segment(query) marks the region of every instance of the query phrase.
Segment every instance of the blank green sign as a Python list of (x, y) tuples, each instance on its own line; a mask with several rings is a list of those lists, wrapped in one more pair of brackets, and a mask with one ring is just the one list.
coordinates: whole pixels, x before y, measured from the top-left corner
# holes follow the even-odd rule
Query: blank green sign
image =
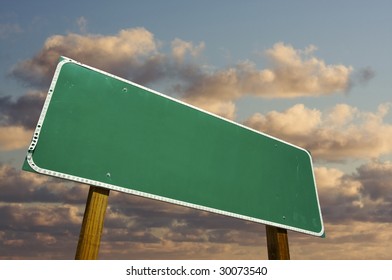
[(136, 84), (66, 58), (62, 58), (58, 65), (23, 167), (26, 170), (178, 204), (319, 236), (323, 235), (324, 230), (310, 156), (307, 151), (280, 140), (211, 114)]

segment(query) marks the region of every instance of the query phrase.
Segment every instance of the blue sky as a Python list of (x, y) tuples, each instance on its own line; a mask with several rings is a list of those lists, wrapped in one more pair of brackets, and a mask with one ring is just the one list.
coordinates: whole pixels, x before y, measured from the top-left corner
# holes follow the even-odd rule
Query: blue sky
[[(83, 200), (48, 201), (42, 198), (63, 192), (71, 197), (70, 189), (84, 194), (86, 186), (72, 185), (65, 189), (59, 188), (61, 183), (24, 174), (19, 170), (32, 133), (34, 118), (38, 118), (41, 103), (47, 90), (55, 62), (49, 54), (64, 55), (120, 75), (130, 80), (139, 79), (149, 87), (309, 149), (314, 156), (316, 177), (329, 238), (324, 241), (309, 243), (301, 249), (302, 236), (293, 234), (293, 250), (304, 258), (392, 258), (391, 251), (378, 243), (391, 237), (376, 233), (375, 229), (390, 230), (392, 160), (392, 115), (390, 111), (392, 77), (392, 1), (236, 1), (79, 1), (67, 3), (63, 1), (3, 1), (0, 10), (0, 152), (2, 172), (9, 172), (15, 176), (0, 186), (6, 194), (0, 203), (0, 212), (4, 217), (0, 231), (0, 241), (7, 248), (0, 258), (35, 258), (28, 253), (31, 240), (42, 242), (44, 249), (40, 254), (44, 258), (72, 258), (72, 250), (62, 255), (50, 256), (54, 249), (69, 230), (72, 237), (78, 234), (77, 222), (83, 211)], [(249, 249), (249, 241), (239, 241), (234, 236), (241, 234), (237, 222), (214, 217), (218, 224), (227, 222), (230, 226), (217, 228), (199, 222), (199, 213), (173, 207), (173, 211), (182, 213), (183, 221), (170, 216), (166, 220), (169, 224), (153, 219), (152, 228), (143, 230), (143, 222), (137, 223), (140, 236), (146, 236), (144, 256), (163, 255), (163, 250), (180, 259), (176, 246), (193, 250), (198, 246), (215, 252), (215, 258), (228, 258), (232, 255), (244, 258), (264, 257)], [(66, 217), (71, 229), (59, 226), (55, 221), (43, 229), (39, 221), (29, 223), (27, 232), (17, 224), (28, 220), (26, 215), (18, 220), (7, 211), (36, 207), (35, 213), (45, 205), (58, 205), (58, 212), (68, 211)], [(141, 208), (133, 209), (123, 205), (123, 198), (113, 194), (113, 205), (108, 214), (109, 232), (115, 231), (114, 224), (122, 224), (129, 231), (133, 230), (127, 214), (153, 216), (150, 203), (133, 202)], [(11, 187), (21, 182), (32, 186), (23, 186), (32, 197), (18, 197)], [(214, 240), (219, 231), (229, 252), (222, 251)], [(208, 242), (192, 243), (192, 230), (203, 235)], [(351, 254), (344, 249), (354, 245), (369, 244), (362, 251), (358, 249)], [(312, 253), (317, 246), (329, 246), (325, 254)], [(112, 250), (124, 258), (133, 258), (119, 247)], [(345, 234), (353, 229), (357, 229), (356, 243)], [(135, 245), (131, 238), (123, 241), (130, 249)], [(107, 48), (114, 41), (123, 51)], [(248, 239), (256, 237), (253, 224)], [(103, 253), (102, 258), (114, 258), (110, 253)], [(111, 248), (108, 236), (104, 248)], [(144, 41), (143, 47), (138, 49), (139, 39)], [(200, 253), (199, 258), (207, 258), (208, 254)], [(175, 229), (182, 233), (181, 237), (174, 234)], [(193, 70), (187, 76), (184, 70)], [(40, 215), (49, 215), (43, 209)], [(143, 80), (138, 71), (145, 73)], [(38, 200), (32, 205), (33, 197)], [(256, 79), (258, 74), (263, 82)]]

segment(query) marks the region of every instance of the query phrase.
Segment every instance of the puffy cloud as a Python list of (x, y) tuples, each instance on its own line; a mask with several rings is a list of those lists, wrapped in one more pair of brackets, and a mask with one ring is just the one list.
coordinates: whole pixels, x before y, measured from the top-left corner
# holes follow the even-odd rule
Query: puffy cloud
[(284, 97), (291, 97), (309, 95), (317, 95), (330, 94), (339, 91), (343, 91), (347, 89), (349, 82), (349, 78), (352, 68), (340, 64), (336, 65), (328, 65), (322, 60), (312, 55), (316, 48), (315, 46), (310, 46), (303, 51), (294, 49), (292, 46), (281, 43), (276, 43), (274, 47), (266, 52), (267, 56), (271, 61), (275, 78), (271, 88), (272, 94)]
[[(197, 63), (195, 59), (185, 59), (199, 57), (205, 49), (204, 42), (197, 44), (176, 38), (171, 43), (171, 53), (164, 53), (161, 49), (162, 43), (155, 39), (153, 34), (144, 28), (131, 28), (122, 30), (116, 35), (83, 35), (71, 33), (66, 35), (57, 35), (49, 37), (45, 42), (41, 50), (32, 58), (20, 62), (11, 69), (10, 74), (20, 80), (31, 85), (41, 87), (47, 87), (52, 77), (57, 60), (62, 55), (75, 59), (87, 64), (139, 83), (146, 84), (166, 79), (170, 83), (174, 93), (179, 94), (185, 101), (229, 118), (235, 118), (235, 109), (234, 102), (245, 95), (270, 98), (290, 98), (302, 96), (313, 96), (326, 95), (346, 91), (350, 84), (350, 78), (352, 67), (339, 64), (328, 64), (313, 54), (316, 48), (312, 45), (302, 50), (283, 43), (277, 43), (270, 49), (266, 50), (264, 54), (267, 59), (267, 67), (259, 70), (254, 61), (242, 61), (234, 65), (219, 69)], [(82, 16), (78, 21), (83, 27), (86, 22)], [(363, 77), (369, 77), (369, 71), (363, 73)]]
[(206, 99), (225, 101), (232, 101), (242, 96), (247, 95), (274, 98), (289, 98), (303, 96), (311, 96), (326, 95), (347, 90), (352, 67), (345, 66), (340, 64), (336, 65), (328, 65), (322, 60), (312, 55), (316, 47), (311, 46), (304, 50), (299, 50), (295, 49), (290, 45), (286, 45), (282, 43), (278, 43), (264, 53), (269, 60), (269, 67), (261, 70), (257, 68), (254, 62), (248, 61), (243, 61), (232, 67), (216, 71), (212, 73), (207, 73), (196, 80), (191, 82), (184, 91), (188, 99), (195, 102)]
[(191, 42), (184, 41), (180, 39), (176, 38), (177, 39), (173, 40), (171, 44), (172, 48), (172, 55), (174, 59), (181, 63), (183, 62), (187, 53), (189, 53), (192, 57), (196, 57), (200, 55), (200, 53), (204, 50), (205, 46), (204, 42), (202, 42), (198, 45), (196, 46)]
[(320, 125), (321, 121), (321, 112), (317, 110), (313, 109), (308, 109), (302, 104), (297, 104), (283, 112), (271, 111), (265, 116), (260, 114), (256, 114), (249, 119), (247, 123), (250, 126), (261, 129), (267, 126), (269, 127), (265, 130), (273, 132), (275, 134), (281, 132), (290, 135), (308, 136), (312, 131)]
[(356, 108), (346, 104), (339, 104), (331, 109), (324, 112), (314, 109), (307, 108), (302, 104), (298, 104), (282, 112), (273, 111), (263, 115), (258, 113), (252, 116), (245, 121), (246, 125), (301, 146), (311, 151), (312, 155), (317, 159), (337, 161), (352, 158), (375, 158), (392, 152), (392, 143), (390, 140), (392, 136), (392, 126), (383, 120), (389, 112), (390, 104), (381, 104), (376, 112), (361, 112)]
[(344, 173), (337, 169), (321, 167), (319, 168), (315, 168), (315, 175), (318, 188), (319, 197), (323, 215), (325, 221), (334, 222), (340, 222), (354, 219), (353, 213), (359, 212), (364, 207), (362, 193), (362, 183), (350, 177), (346, 177)]
[(358, 174), (354, 176), (358, 180), (362, 182), (364, 188), (363, 192), (373, 200), (382, 204), (386, 204), (390, 206), (390, 211), (392, 215), (392, 162), (388, 161), (382, 162), (375, 160), (370, 163), (366, 165), (360, 166), (358, 169)]
[[(117, 75), (128, 77), (134, 75), (138, 78), (137, 71), (138, 67), (147, 67), (149, 63), (158, 59), (156, 56), (158, 44), (152, 33), (143, 28), (123, 29), (119, 33), (113, 36), (91, 35), (81, 35), (73, 33), (64, 36), (60, 35), (55, 35), (48, 38), (45, 42), (41, 51), (32, 58), (22, 61), (15, 65), (11, 71), (11, 75), (34, 86), (44, 87), (48, 86), (53, 75), (55, 67), (60, 56), (66, 56)], [(149, 69), (154, 72), (157, 69)]]

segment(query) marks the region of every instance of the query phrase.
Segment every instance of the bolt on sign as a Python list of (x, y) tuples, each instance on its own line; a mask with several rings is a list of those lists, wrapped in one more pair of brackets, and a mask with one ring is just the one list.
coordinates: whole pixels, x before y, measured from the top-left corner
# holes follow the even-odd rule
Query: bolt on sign
[(210, 113), (145, 87), (67, 58), (62, 57), (57, 67), (22, 169), (38, 173), (194, 208), (322, 237), (324, 229), (313, 171), (311, 156), (307, 151), (286, 142)]

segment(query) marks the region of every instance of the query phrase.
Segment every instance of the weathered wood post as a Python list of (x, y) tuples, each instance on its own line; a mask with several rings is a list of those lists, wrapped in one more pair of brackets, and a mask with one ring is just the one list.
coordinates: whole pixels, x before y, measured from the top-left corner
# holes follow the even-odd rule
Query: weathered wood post
[(285, 229), (273, 226), (266, 225), (267, 246), (268, 250), (268, 258), (271, 260), (289, 260), (290, 258), (289, 247), (288, 241), (287, 230)]
[(77, 248), (75, 258), (77, 260), (93, 260), (97, 259), (99, 251), (101, 236), (103, 228), (105, 214), (108, 202), (108, 198), (110, 190), (100, 187), (90, 186), (89, 192), (82, 224)]

